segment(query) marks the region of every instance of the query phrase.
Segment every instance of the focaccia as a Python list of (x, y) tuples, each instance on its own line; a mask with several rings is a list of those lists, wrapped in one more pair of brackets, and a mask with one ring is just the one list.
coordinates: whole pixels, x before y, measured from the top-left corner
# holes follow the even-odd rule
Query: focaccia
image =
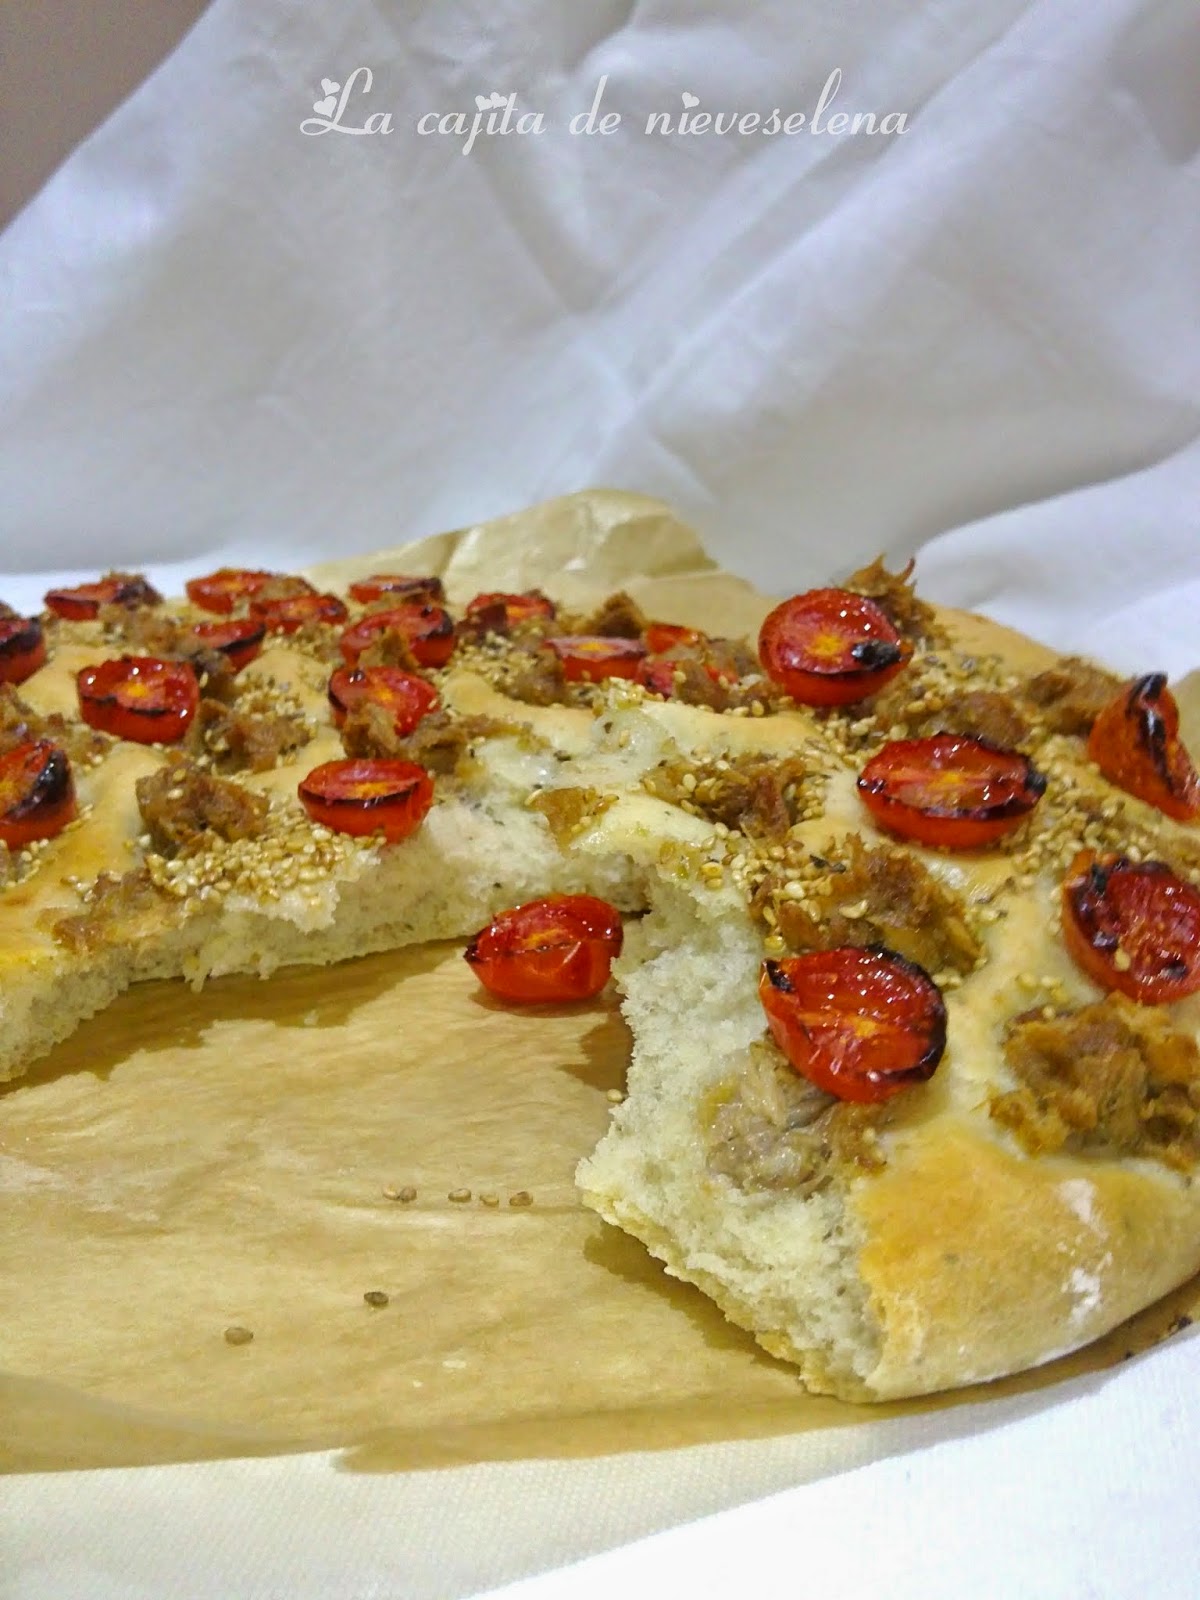
[[(1197, 829), (1109, 783), (1088, 759), (1085, 736), (1099, 704), (1122, 684), (976, 618), (936, 612), (876, 566), (848, 582), (893, 615), (912, 655), (879, 693), (837, 709), (798, 706), (742, 644), (687, 638), (662, 652), (668, 676), (569, 683), (545, 665), (547, 632), (644, 640), (646, 619), (622, 596), (595, 610), (506, 626), (484, 607), (462, 628), (465, 587), (449, 594), (461, 631), (450, 661), (426, 672), (441, 708), (400, 741), (362, 716), (336, 730), (327, 691), (341, 633), (372, 606), (281, 634), (235, 676), (197, 656), (203, 710), (180, 742), (160, 747), (101, 736), (79, 721), (78, 673), (115, 654), (176, 655), (200, 610), (121, 601), (92, 620), (46, 622), (50, 659), (4, 697), (0, 742), (49, 739), (70, 755), (80, 814), (64, 833), (0, 861), (0, 1077), (14, 1077), (131, 982), (327, 963), (419, 941), (470, 936), (501, 909), (554, 892), (598, 895), (629, 916), (616, 976), (635, 1041), (626, 1099), (578, 1176), (585, 1200), (707, 1294), (816, 1389), (867, 1400), (930, 1392), (1022, 1369), (1088, 1342), (1200, 1269), (1200, 1205), (1191, 1176), (1200, 1147), (1200, 998), (1143, 1006), (1098, 986), (1063, 944), (1060, 886), (1079, 851), (1165, 862), (1184, 884), (1200, 881)], [(770, 1037), (758, 991), (763, 962), (810, 951), (879, 946), (918, 966), (944, 1002), (946, 1047), (934, 1075), (875, 1105), (844, 1102), (800, 1076)], [(1037, 809), (993, 846), (965, 850), (913, 845), (876, 826), (856, 782), (866, 762), (889, 742), (939, 731), (1025, 751), (1047, 780)], [(305, 814), (296, 786), (315, 766), (378, 747), (431, 769), (435, 801), (417, 830), (395, 842), (338, 832)], [(592, 497), (580, 513), (637, 528), (649, 502)]]

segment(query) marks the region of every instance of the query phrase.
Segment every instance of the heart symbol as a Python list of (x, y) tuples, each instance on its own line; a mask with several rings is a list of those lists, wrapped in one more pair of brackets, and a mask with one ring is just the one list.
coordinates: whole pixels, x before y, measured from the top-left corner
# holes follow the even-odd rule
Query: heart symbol
[(684, 107), (689, 109), (699, 104), (699, 97), (689, 92), (684, 91), (681, 95), (682, 102)]
[(498, 92), (493, 92), (490, 103), (493, 108), (500, 108), (506, 106), (508, 97)]
[(336, 109), (337, 101), (332, 93), (325, 98), (313, 104), (313, 110), (320, 115), (328, 116)]
[(491, 99), (482, 95), (475, 95), (475, 102), (478, 109), (482, 111), (490, 109), (491, 103)]
[(341, 84), (335, 81), (324, 78), (321, 84), (323, 93), (327, 96), (332, 95), (336, 95), (341, 88)]

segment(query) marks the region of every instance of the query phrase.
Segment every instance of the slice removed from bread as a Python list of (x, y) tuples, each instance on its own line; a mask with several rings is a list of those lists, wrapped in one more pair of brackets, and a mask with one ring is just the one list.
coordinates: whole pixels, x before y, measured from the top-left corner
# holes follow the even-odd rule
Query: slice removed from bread
[[(583, 1198), (606, 1219), (641, 1239), (673, 1275), (696, 1285), (772, 1353), (796, 1364), (809, 1387), (853, 1400), (895, 1399), (980, 1382), (1047, 1362), (1096, 1339), (1200, 1270), (1200, 1194), (1187, 1161), (1178, 1164), (1074, 1137), (1059, 1149), (1029, 1150), (994, 1109), (1021, 1087), (1004, 1045), (1015, 1023), (1051, 1013), (1064, 1023), (1098, 1005), (1109, 1031), (1094, 1067), (1166, 1029), (1186, 1062), (1192, 1100), (1200, 1104), (1195, 1041), (1200, 1030), (1200, 996), (1160, 1008), (1106, 1000), (1070, 960), (1057, 925), (1062, 856), (995, 852), (949, 853), (897, 846), (873, 830), (855, 794), (852, 771), (833, 760), (820, 815), (790, 830), (786, 859), (845, 865), (862, 846), (894, 853), (893, 871), (912, 860), (959, 902), (979, 939), (979, 952), (963, 973), (944, 976), (949, 1047), (934, 1077), (864, 1117), (842, 1104), (809, 1100), (766, 1036), (756, 984), (772, 931), (746, 886), (757, 870), (791, 871), (753, 840), (711, 838), (701, 850), (670, 849), (648, 864), (650, 913), (631, 928), (615, 972), (634, 1039), (627, 1094), (600, 1145), (577, 1169)], [(1132, 801), (1123, 820), (1149, 851), (1188, 851), (1191, 834)], [(1098, 806), (1110, 790), (1081, 757), (1059, 752), (1058, 792)], [(1066, 826), (1046, 815), (1039, 827)]]

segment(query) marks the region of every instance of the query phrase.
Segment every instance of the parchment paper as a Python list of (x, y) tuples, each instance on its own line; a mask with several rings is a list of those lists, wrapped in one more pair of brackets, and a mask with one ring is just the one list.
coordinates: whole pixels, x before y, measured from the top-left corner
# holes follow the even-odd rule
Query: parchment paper
[[(895, 1447), (895, 1420), (935, 1405), (963, 1406), (981, 1391), (919, 1406), (858, 1408), (804, 1394), (792, 1369), (766, 1355), (695, 1290), (669, 1280), (640, 1246), (585, 1211), (573, 1190), (573, 1168), (600, 1136), (627, 1059), (628, 1037), (612, 994), (589, 1006), (510, 1011), (483, 998), (455, 946), (437, 946), (259, 979), (218, 980), (196, 995), (180, 984), (141, 985), (63, 1045), (35, 1073), (0, 1096), (0, 1176), (7, 1216), (0, 1251), (6, 1310), (0, 1335), (0, 1463), (11, 1470), (124, 1465), (343, 1447), (351, 1466), (390, 1470), (499, 1459), (598, 1454), (828, 1429), (827, 1468), (853, 1465)], [(580, 604), (624, 581), (653, 615), (733, 632), (752, 631), (769, 601), (710, 564), (690, 531), (654, 500), (596, 492), (384, 555), (316, 570), (330, 584), (367, 570), (440, 571), (457, 601), (480, 589), (540, 584)], [(1191, 1287), (1083, 1356), (982, 1393), (995, 1400), (1113, 1362), (1170, 1330), (1195, 1298)], [(250, 1342), (229, 1344), (226, 1328), (250, 1329)]]

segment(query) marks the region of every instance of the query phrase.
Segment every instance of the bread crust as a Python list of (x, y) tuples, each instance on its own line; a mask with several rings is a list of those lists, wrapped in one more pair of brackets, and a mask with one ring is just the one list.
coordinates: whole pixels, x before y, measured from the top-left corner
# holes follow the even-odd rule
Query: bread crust
[(987, 1136), (985, 1129), (954, 1116), (931, 1123), (892, 1147), (885, 1171), (852, 1184), (848, 1204), (863, 1239), (858, 1266), (882, 1336), (880, 1358), (866, 1381), (873, 1398), (890, 1399), (984, 1381), (1044, 1363), (1093, 1341), (1200, 1270), (1200, 1191), (1152, 1163), (1024, 1155)]

